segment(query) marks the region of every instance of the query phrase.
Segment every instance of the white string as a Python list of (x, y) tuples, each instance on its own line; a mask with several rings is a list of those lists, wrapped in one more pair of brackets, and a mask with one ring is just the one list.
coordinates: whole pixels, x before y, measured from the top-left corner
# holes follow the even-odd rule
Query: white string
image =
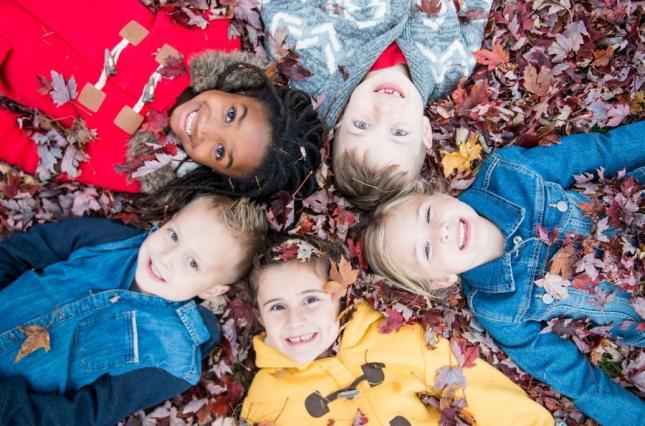
[[(112, 49), (110, 53), (114, 60), (115, 66), (121, 53), (130, 42), (124, 38)], [(98, 81), (94, 85), (97, 90), (102, 90), (106, 83), (108, 77), (105, 64), (103, 65), (101, 74)]]

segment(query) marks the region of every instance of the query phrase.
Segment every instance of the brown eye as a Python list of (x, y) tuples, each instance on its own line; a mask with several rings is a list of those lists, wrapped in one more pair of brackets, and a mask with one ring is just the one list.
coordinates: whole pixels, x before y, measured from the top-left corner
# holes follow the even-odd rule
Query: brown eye
[(217, 160), (221, 160), (224, 156), (225, 152), (225, 150), (222, 144), (218, 144), (215, 150), (215, 156)]

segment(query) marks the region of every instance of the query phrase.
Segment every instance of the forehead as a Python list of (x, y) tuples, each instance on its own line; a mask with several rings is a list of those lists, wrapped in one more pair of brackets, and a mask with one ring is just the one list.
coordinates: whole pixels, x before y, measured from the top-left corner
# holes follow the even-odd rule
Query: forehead
[(265, 266), (259, 272), (257, 276), (258, 299), (266, 299), (278, 297), (282, 297), (287, 298), (308, 290), (322, 290), (326, 280), (318, 274), (314, 263), (310, 262), (301, 262), (297, 260)]
[(215, 269), (221, 266), (225, 266), (230, 263), (236, 263), (241, 254), (241, 246), (238, 235), (225, 224), (217, 206), (214, 206), (211, 200), (200, 198), (190, 203), (168, 222), (167, 226), (176, 226), (180, 230), (183, 244), (200, 254), (203, 262)]

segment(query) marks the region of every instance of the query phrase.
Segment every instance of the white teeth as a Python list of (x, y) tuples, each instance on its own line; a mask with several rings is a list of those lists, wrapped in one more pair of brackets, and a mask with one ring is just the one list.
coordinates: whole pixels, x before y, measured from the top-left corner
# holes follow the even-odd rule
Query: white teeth
[(463, 249), (465, 241), (465, 224), (460, 219), (459, 223), (458, 236), (458, 243), (459, 249)]
[(399, 92), (392, 89), (390, 89), (384, 88), (386, 89), (381, 89), (376, 92), (379, 93), (391, 95), (395, 95), (400, 98), (402, 98), (401, 94)]
[(315, 333), (310, 333), (312, 334), (302, 335), (304, 336), (291, 337), (287, 338), (288, 341), (292, 343), (297, 343), (306, 342), (310, 340), (314, 337)]
[(185, 129), (186, 133), (190, 136), (192, 135), (193, 127), (193, 122), (197, 114), (197, 111), (193, 111), (187, 116), (185, 124)]

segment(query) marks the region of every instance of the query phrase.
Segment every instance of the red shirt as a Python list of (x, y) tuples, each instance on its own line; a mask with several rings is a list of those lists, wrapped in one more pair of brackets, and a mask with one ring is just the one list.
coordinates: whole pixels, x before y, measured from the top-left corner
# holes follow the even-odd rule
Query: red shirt
[(402, 52), (396, 43), (397, 42), (393, 42), (385, 49), (374, 63), (370, 69), (370, 71), (373, 71), (386, 68), (393, 66), (397, 64), (408, 64)]

